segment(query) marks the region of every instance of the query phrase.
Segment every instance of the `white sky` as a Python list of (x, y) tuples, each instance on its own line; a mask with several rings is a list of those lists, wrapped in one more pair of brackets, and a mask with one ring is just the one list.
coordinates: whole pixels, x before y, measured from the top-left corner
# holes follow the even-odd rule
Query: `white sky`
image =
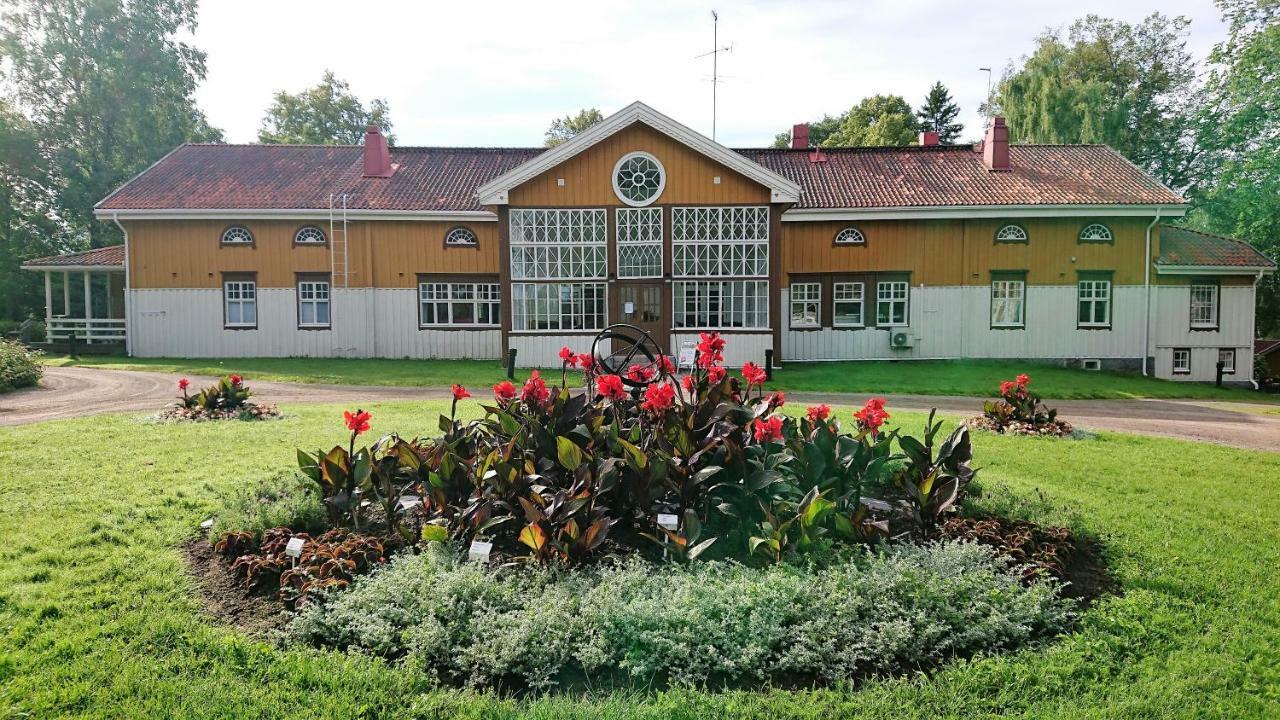
[(204, 0), (194, 44), (208, 52), (208, 78), (197, 94), (200, 105), (231, 142), (252, 142), (274, 90), (296, 91), (317, 83), (324, 69), (333, 69), (365, 101), (377, 96), (388, 100), (398, 145), (537, 146), (550, 120), (593, 105), (608, 114), (638, 99), (709, 136), (711, 129), (711, 61), (693, 57), (712, 49), (711, 7), (719, 10), (719, 45), (733, 44), (732, 52), (721, 58), (717, 140), (733, 147), (762, 146), (794, 123), (841, 112), (871, 93), (897, 93), (917, 107), (932, 81), (941, 80), (961, 105), (966, 138), (980, 136), (978, 110), (988, 79), (976, 68), (990, 66), (996, 78), (1008, 61), (1028, 53), (1042, 28), (1064, 26), (1089, 12), (1136, 22), (1155, 10), (1192, 19), (1189, 49), (1199, 59), (1226, 33), (1211, 0), (1077, 1), (1010, 0), (965, 4), (926, 0), (765, 2), (714, 0), (704, 3), (646, 0), (639, 2), (370, 2), (315, 0)]

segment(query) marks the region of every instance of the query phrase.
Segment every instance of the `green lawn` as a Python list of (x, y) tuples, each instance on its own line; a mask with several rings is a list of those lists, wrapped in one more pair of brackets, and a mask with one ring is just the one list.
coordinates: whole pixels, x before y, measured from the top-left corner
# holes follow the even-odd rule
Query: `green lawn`
[[(1219, 389), (1207, 384), (1164, 381), (1129, 373), (1087, 372), (1044, 364), (973, 360), (961, 361), (794, 363), (777, 370), (771, 387), (787, 391), (992, 396), (1000, 382), (1027, 371), (1033, 378), (1033, 387), (1047, 399), (1185, 398), (1268, 402), (1270, 396), (1234, 389)], [(499, 361), (288, 358), (207, 359), (162, 359), (109, 356), (86, 356), (77, 361), (66, 357), (45, 358), (47, 364), (158, 371), (197, 375), (213, 375), (237, 372), (251, 379), (312, 383), (400, 386), (447, 386), (456, 382), (473, 388), (485, 387), (505, 378), (505, 369)], [(529, 371), (519, 371), (516, 376), (522, 380)], [(546, 374), (559, 373), (557, 367)]]
[[(1043, 490), (1052, 508), (1036, 510), (1040, 520), (1070, 520), (1104, 537), (1122, 592), (1085, 612), (1080, 631), (1045, 647), (951, 663), (926, 676), (873, 680), (846, 689), (598, 694), (521, 699), (431, 689), (414, 675), (379, 661), (318, 651), (284, 651), (212, 624), (200, 613), (177, 548), (215, 508), (217, 491), (290, 469), (294, 447), (335, 443), (343, 438), (338, 406), (298, 406), (279, 422), (156, 426), (135, 415), (98, 417), (0, 429), (0, 717), (195, 718), (347, 717), (590, 718), (933, 718), (1007, 714), (1037, 717), (1280, 717), (1280, 500), (1280, 454), (1102, 433), (1097, 440), (1076, 441), (978, 436), (975, 447), (984, 487), (1004, 484), (1025, 495)], [(442, 403), (373, 405), (373, 432), (431, 432)], [(896, 412), (894, 419), (915, 428), (920, 417)]]

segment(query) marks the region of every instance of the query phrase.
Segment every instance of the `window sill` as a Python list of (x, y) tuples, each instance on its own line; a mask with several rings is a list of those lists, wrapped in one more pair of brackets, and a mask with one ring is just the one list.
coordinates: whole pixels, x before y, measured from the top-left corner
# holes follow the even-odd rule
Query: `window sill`
[(311, 330), (331, 330), (331, 325), (320, 325), (301, 325), (297, 326), (297, 329), (310, 331)]
[(259, 328), (256, 324), (254, 325), (224, 325), (224, 330), (255, 330)]
[(1194, 332), (1216, 332), (1220, 330), (1220, 326), (1216, 325), (1210, 326), (1197, 326), (1193, 325), (1189, 327), (1189, 331)]
[(1112, 328), (1111, 324), (1101, 325), (1090, 325), (1078, 324), (1076, 329), (1085, 330), (1111, 330)]
[(837, 330), (862, 330), (867, 329), (867, 326), (864, 324), (855, 325), (849, 324), (847, 325), (833, 325), (832, 329)]
[(1020, 325), (991, 325), (990, 328), (992, 330), (1025, 330), (1026, 328), (1025, 324)]
[(496, 324), (473, 324), (423, 325), (419, 324), (418, 330), (443, 330), (447, 331), (460, 330), (495, 330), (500, 329), (500, 325)]

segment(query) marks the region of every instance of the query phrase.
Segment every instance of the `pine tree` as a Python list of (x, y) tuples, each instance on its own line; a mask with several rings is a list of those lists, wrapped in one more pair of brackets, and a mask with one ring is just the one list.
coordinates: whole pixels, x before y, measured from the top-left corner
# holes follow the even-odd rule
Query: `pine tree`
[(935, 82), (917, 113), (921, 131), (934, 131), (938, 133), (940, 144), (952, 144), (957, 140), (963, 129), (963, 124), (953, 122), (960, 112), (960, 108), (953, 100), (947, 88), (940, 82)]

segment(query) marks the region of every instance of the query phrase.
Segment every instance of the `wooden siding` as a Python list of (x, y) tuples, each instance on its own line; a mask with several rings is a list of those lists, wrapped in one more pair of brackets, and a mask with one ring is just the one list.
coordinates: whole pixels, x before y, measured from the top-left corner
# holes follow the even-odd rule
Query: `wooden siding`
[[(771, 200), (768, 189), (657, 131), (641, 123), (637, 123), (511, 190), (508, 197), (511, 207), (594, 207), (623, 206), (613, 191), (612, 174), (616, 162), (629, 151), (645, 151), (655, 156), (666, 170), (666, 185), (656, 204), (767, 204)], [(720, 184), (714, 184), (714, 176), (720, 176)], [(566, 181), (562, 187), (556, 182), (562, 178)]]
[[(330, 246), (294, 246), (292, 237), (304, 225), (317, 225), (329, 236), (328, 222), (259, 220), (239, 223), (217, 220), (184, 220), (180, 221), (137, 221), (125, 223), (129, 232), (130, 278), (133, 288), (220, 288), (222, 273), (234, 272), (255, 273), (260, 288), (293, 287), (297, 273), (326, 273), (330, 271)], [(477, 233), (479, 248), (444, 248), (444, 234), (461, 223), (408, 221), (349, 222), (348, 255), (351, 287), (414, 288), (418, 273), (496, 274), (498, 266), (498, 230), (495, 222), (462, 223)], [(226, 246), (219, 244), (223, 230), (234, 223), (248, 227), (254, 237), (254, 246)]]
[[(1006, 220), (889, 220), (846, 222), (783, 222), (783, 261), (785, 273), (809, 273), (911, 271), (911, 283), (938, 286), (989, 284), (992, 270), (1027, 270), (1029, 285), (1074, 285), (1077, 271), (1113, 270), (1115, 284), (1142, 283), (1144, 234), (1148, 220), (1128, 218), (1101, 219), (1112, 228), (1115, 244), (1089, 244), (1076, 241), (1080, 229), (1091, 220), (1072, 218), (1028, 218), (1015, 221), (1027, 230), (1029, 243), (994, 243), (995, 232)], [(833, 246), (833, 238), (840, 229), (853, 225), (859, 228), (867, 238), (866, 246)]]

